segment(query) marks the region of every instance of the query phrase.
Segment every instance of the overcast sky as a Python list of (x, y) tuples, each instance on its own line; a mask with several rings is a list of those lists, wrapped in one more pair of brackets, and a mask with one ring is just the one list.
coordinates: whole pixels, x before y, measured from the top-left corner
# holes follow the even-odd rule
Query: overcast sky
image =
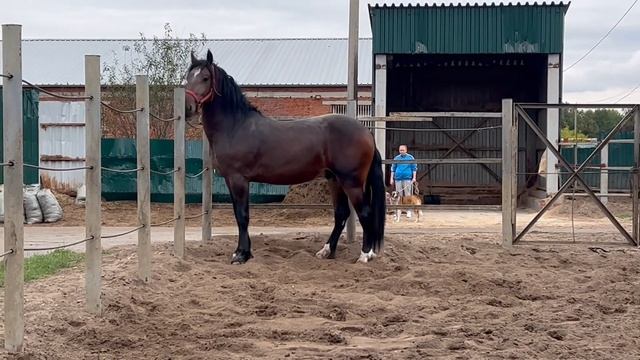
[[(187, 37), (189, 33), (199, 34), (204, 33), (207, 38), (283, 38), (348, 37), (348, 0), (137, 0), (68, 0), (62, 1), (40, 0), (1, 0), (0, 5), (0, 24), (17, 23), (23, 25), (23, 39), (50, 38), (67, 38), (138, 39), (141, 33), (149, 37), (162, 35), (164, 23), (170, 23), (178, 36)], [(599, 47), (577, 65), (564, 73), (564, 100), (572, 102), (617, 101), (640, 84), (640, 3), (631, 11), (623, 21)], [(600, 39), (625, 12), (635, 0), (573, 0), (566, 18), (564, 65), (568, 66), (580, 57)], [(371, 32), (367, 8), (368, 4), (395, 3), (391, 1), (374, 1), (360, 0), (360, 37), (371, 37)], [(640, 103), (640, 88), (621, 102)]]

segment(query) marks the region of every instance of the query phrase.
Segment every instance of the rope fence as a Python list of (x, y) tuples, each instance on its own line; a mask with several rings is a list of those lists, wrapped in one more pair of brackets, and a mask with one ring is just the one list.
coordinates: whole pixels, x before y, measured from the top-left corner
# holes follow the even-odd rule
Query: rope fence
[(14, 250), (13, 249), (9, 249), (9, 250), (1, 254), (0, 253), (0, 258), (1, 258), (14, 253)]
[(119, 109), (110, 105), (106, 102), (105, 101), (101, 101), (101, 104), (107, 108), (113, 111), (124, 114), (130, 114), (139, 112), (144, 110), (144, 108), (137, 108), (129, 110), (125, 110)]
[[(3, 62), (0, 77), (7, 80), (2, 103), (5, 113), (2, 123), (5, 135), (14, 138), (23, 131), (23, 124), (17, 115), (22, 104), (21, 85), (52, 98), (74, 101), (85, 101), (85, 163), (77, 167), (59, 168), (57, 163), (50, 167), (24, 163), (17, 147), (8, 147), (0, 167), (16, 166), (10, 170), (37, 169), (48, 171), (71, 171), (84, 170), (86, 177), (85, 234), (67, 240), (51, 239), (25, 245), (25, 228), (15, 226), (23, 222), (22, 196), (23, 182), (18, 171), (5, 170), (5, 226), (7, 230), (4, 235), (5, 249), (0, 255), (6, 266), (4, 290), (7, 295), (3, 304), (4, 316), (4, 348), (13, 352), (21, 352), (24, 340), (24, 299), (23, 295), (24, 279), (21, 273), (24, 269), (24, 252), (44, 252), (72, 247), (85, 243), (86, 279), (86, 311), (99, 316), (103, 311), (101, 282), (103, 239), (111, 239), (138, 232), (138, 278), (145, 282), (151, 281), (152, 253), (150, 227), (174, 223), (174, 251), (177, 257), (183, 258), (185, 245), (184, 206), (185, 189), (183, 176), (176, 177), (174, 193), (174, 213), (171, 219), (164, 219), (157, 223), (151, 223), (150, 204), (150, 181), (147, 175), (137, 180), (138, 223), (134, 226), (112, 230), (114, 234), (104, 234), (100, 211), (102, 204), (100, 170), (118, 173), (132, 173), (147, 169), (153, 174), (168, 175), (178, 172), (182, 175), (185, 170), (185, 120), (185, 88), (174, 88), (173, 115), (166, 114), (167, 118), (150, 113), (148, 75), (136, 75), (136, 98), (135, 109), (119, 109), (116, 103), (101, 100), (101, 67), (99, 55), (84, 55), (85, 85), (84, 93), (68, 92), (64, 95), (50, 91), (12, 74), (22, 74), (21, 29), (19, 25), (2, 25), (1, 52), (12, 61)], [(136, 118), (136, 153), (140, 162), (128, 165), (118, 164), (115, 168), (103, 167), (99, 149), (102, 135), (101, 116), (106, 110), (122, 114), (133, 114)], [(174, 131), (174, 169), (152, 170), (150, 163), (149, 134), (149, 119), (171, 123)], [(210, 241), (210, 219), (202, 218), (202, 241)], [(211, 156), (206, 154), (206, 161), (203, 156), (203, 168), (212, 161)], [(192, 218), (208, 214), (210, 208), (203, 207), (203, 213)], [(203, 192), (210, 191), (211, 186), (203, 186)], [(203, 183), (210, 181), (205, 174)], [(203, 153), (209, 148), (205, 145)]]
[(56, 250), (66, 248), (86, 242), (90, 240), (93, 240), (95, 238), (92, 236), (72, 243), (57, 246), (40, 248), (25, 248), (24, 250), (25, 252), (42, 251)]
[(76, 96), (62, 95), (51, 92), (44, 89), (36, 85), (35, 85), (28, 81), (23, 79), (22, 82), (46, 94), (56, 98), (72, 100), (89, 100), (94, 98), (91, 96)]
[(171, 223), (180, 219), (180, 217), (179, 216), (159, 223), (155, 223), (149, 225), (152, 227), (156, 227), (164, 225)]
[(173, 122), (179, 120), (180, 120), (181, 117), (179, 116), (175, 116), (171, 118), (162, 118), (157, 115), (150, 113), (150, 117), (156, 120), (163, 122)]
[(175, 169), (174, 169), (164, 172), (159, 171), (155, 170), (154, 170), (149, 171), (153, 174), (161, 175), (164, 176), (173, 174), (179, 171), (181, 169), (179, 168)]
[(208, 211), (205, 211), (201, 213), (196, 215), (189, 216), (185, 216), (184, 219), (187, 220), (194, 219), (200, 217), (209, 213)]
[(196, 124), (195, 125), (188, 121), (184, 122), (190, 127), (194, 129), (200, 130), (204, 129), (203, 128), (202, 122), (200, 122)]
[(103, 235), (102, 234), (101, 239), (105, 239), (114, 238), (126, 235), (134, 232), (143, 228), (144, 228), (144, 225), (140, 225), (130, 230), (125, 231), (121, 233), (114, 234), (108, 235)]
[(196, 178), (200, 176), (204, 173), (210, 169), (207, 167), (198, 173), (191, 175), (193, 174), (186, 174), (184, 175), (188, 178)]
[(142, 167), (140, 167), (132, 169), (116, 169), (104, 167), (101, 167), (102, 170), (111, 172), (122, 173), (128, 173), (135, 172), (145, 169)]
[(45, 167), (36, 165), (28, 164), (24, 163), (23, 166), (31, 168), (34, 168), (42, 170), (53, 171), (75, 171), (80, 170), (93, 169), (93, 167), (91, 166), (76, 167), (68, 168), (57, 168)]

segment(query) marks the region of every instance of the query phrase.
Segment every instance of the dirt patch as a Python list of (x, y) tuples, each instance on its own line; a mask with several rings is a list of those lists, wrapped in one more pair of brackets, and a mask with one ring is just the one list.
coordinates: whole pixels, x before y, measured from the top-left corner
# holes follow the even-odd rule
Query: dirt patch
[(319, 178), (309, 182), (290, 186), (290, 190), (284, 198), (283, 203), (288, 204), (331, 204), (331, 196), (327, 180), (323, 178)]
[[(592, 218), (597, 219), (606, 217), (595, 201), (589, 197), (577, 197), (573, 199), (566, 197), (558, 200), (551, 208), (548, 212), (550, 216), (563, 217), (570, 216), (573, 211), (575, 217)], [(632, 211), (632, 202), (630, 198), (610, 198), (606, 206), (615, 217), (627, 218), (631, 217)]]
[[(578, 247), (522, 247), (505, 251), (499, 244), (500, 234), (462, 232), (441, 234), (389, 235), (384, 255), (367, 265), (353, 264), (360, 251), (359, 243), (339, 244), (337, 260), (319, 260), (314, 255), (326, 239), (326, 235), (253, 236), (255, 258), (244, 266), (229, 266), (229, 257), (236, 244), (236, 237), (218, 237), (210, 244), (188, 243), (186, 261), (172, 257), (170, 244), (154, 245), (153, 276), (150, 285), (136, 281), (137, 260), (135, 246), (110, 249), (103, 258), (103, 317), (88, 315), (84, 310), (84, 269), (79, 267), (25, 286), (26, 346), (21, 359), (234, 359), (267, 358), (345, 359), (502, 358), (639, 358), (640, 352), (636, 343), (640, 310), (640, 273), (637, 266), (638, 252), (632, 249), (609, 249), (605, 254)], [(18, 359), (0, 349), (0, 356)], [(583, 233), (584, 241), (596, 237)]]
[[(251, 226), (272, 226), (276, 224), (283, 226), (333, 225), (332, 210), (304, 209), (256, 209), (250, 208)], [(137, 226), (137, 203), (133, 201), (102, 201), (102, 225), (107, 226)], [(47, 224), (36, 224), (31, 226), (85, 226), (85, 205), (75, 203), (75, 198), (62, 193), (55, 193), (56, 197), (63, 209), (63, 219), (55, 223)], [(151, 203), (151, 223), (158, 223), (174, 218), (173, 203)], [(236, 225), (235, 219), (232, 209), (213, 209), (213, 216), (214, 226)], [(186, 204), (185, 211), (187, 217), (202, 213), (201, 204)], [(201, 217), (186, 220), (186, 226), (201, 226)], [(172, 223), (165, 226), (173, 226)]]

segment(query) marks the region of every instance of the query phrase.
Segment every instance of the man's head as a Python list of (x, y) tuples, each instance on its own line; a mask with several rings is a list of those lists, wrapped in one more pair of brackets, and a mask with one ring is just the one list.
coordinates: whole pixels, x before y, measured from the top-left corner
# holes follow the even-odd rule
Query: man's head
[(407, 146), (405, 145), (400, 145), (398, 150), (401, 155), (402, 155), (406, 154), (408, 150), (407, 151)]

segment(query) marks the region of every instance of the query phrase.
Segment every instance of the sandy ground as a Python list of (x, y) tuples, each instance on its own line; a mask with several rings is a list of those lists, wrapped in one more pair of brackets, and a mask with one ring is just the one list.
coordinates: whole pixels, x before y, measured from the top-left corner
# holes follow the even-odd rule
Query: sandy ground
[[(359, 242), (348, 244), (341, 242), (336, 260), (319, 260), (313, 255), (327, 239), (332, 218), (298, 210), (253, 211), (251, 231), (255, 258), (243, 267), (228, 264), (237, 240), (231, 214), (214, 213), (214, 240), (208, 243), (199, 242), (199, 228), (188, 228), (188, 249), (184, 261), (172, 256), (172, 228), (154, 229), (153, 278), (149, 285), (136, 280), (136, 245), (109, 243), (103, 258), (103, 316), (97, 317), (84, 312), (84, 265), (65, 270), (50, 278), (28, 284), (25, 288), (26, 343), (22, 355), (0, 354), (9, 359), (327, 359), (421, 359), (429, 357), (453, 359), (616, 359), (640, 357), (640, 252), (626, 245), (614, 228), (585, 202), (574, 204), (576, 240), (585, 244), (556, 245), (537, 243), (506, 250), (501, 247), (500, 213), (487, 211), (428, 211), (418, 225), (404, 218), (396, 225), (389, 216), (385, 250), (381, 257), (368, 264), (353, 264), (359, 253)], [(574, 241), (566, 203), (555, 207), (525, 239), (529, 241)], [(63, 232), (62, 239), (83, 232), (79, 222), (65, 206), (66, 219), (57, 225), (27, 225), (26, 232), (43, 241)], [(105, 226), (129, 226), (125, 208), (135, 217), (135, 204), (105, 204)], [(628, 229), (630, 205), (619, 203), (610, 205)], [(519, 226), (536, 214), (528, 210), (518, 213)], [(153, 213), (156, 222), (173, 213), (162, 214), (162, 205)], [(596, 245), (589, 242), (613, 242), (613, 246)], [(124, 242), (135, 242), (135, 234)]]

